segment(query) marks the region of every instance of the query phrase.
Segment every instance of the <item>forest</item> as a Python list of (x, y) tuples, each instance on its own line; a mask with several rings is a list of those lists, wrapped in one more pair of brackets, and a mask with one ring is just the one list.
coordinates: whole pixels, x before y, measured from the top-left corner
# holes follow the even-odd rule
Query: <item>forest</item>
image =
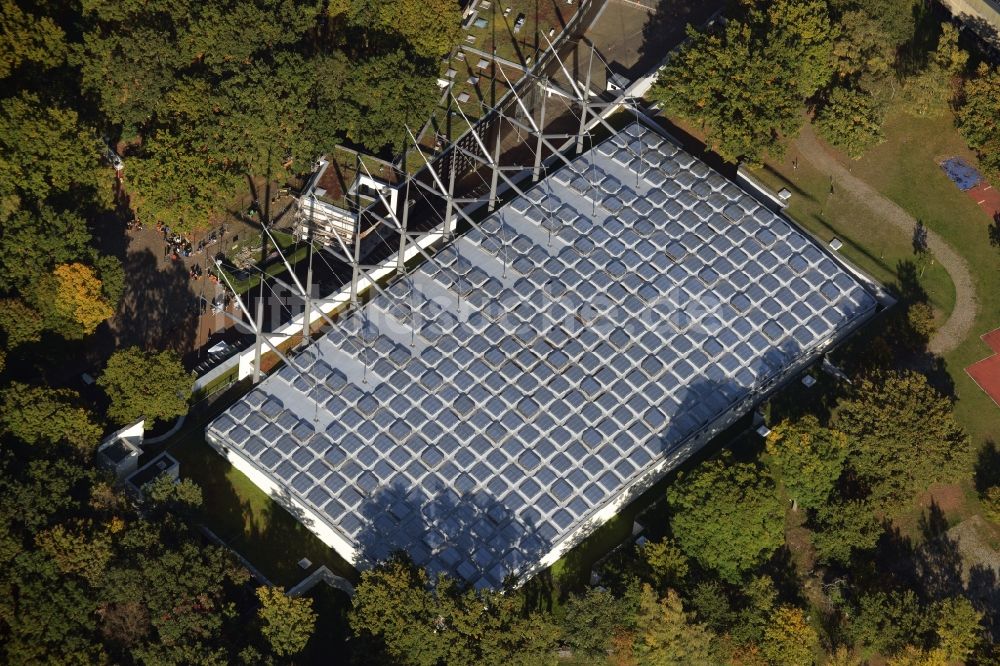
[[(0, 657), (6, 663), (258, 664), (303, 663), (321, 620), (310, 599), (258, 584), (228, 550), (206, 539), (194, 518), (203, 490), (190, 481), (154, 484), (141, 508), (130, 503), (92, 459), (101, 436), (142, 416), (152, 425), (186, 413), (193, 383), (174, 352), (132, 347), (110, 351), (91, 397), (74, 390), (61, 366), (70, 362), (117, 310), (128, 276), (107, 242), (132, 215), (186, 231), (202, 225), (254, 182), (308, 173), (315, 158), (340, 143), (392, 158), (403, 148), (406, 129), (422, 125), (435, 105), (439, 59), (459, 40), (460, 7), (449, 0), (168, 0), (0, 0), (0, 510)], [(501, 591), (472, 591), (449, 579), (431, 580), (400, 554), (361, 574), (343, 629), (350, 639), (323, 663), (394, 664), (590, 664), (891, 665), (1000, 664), (1000, 584), (991, 570), (974, 568), (970, 584), (940, 512), (932, 505), (921, 514), (915, 537), (898, 526), (930, 485), (973, 479), (985, 513), (1000, 522), (1000, 450), (976, 446), (953, 415), (953, 402), (925, 361), (930, 317), (920, 297), (899, 283), (900, 305), (836, 355), (850, 383), (823, 376), (808, 400), (792, 389), (764, 406), (774, 427), (766, 439), (747, 438), (674, 474), (645, 519), (649, 539), (617, 549), (601, 565), (600, 582), (550, 571)], [(671, 59), (652, 95), (665, 111), (697, 125), (723, 159), (753, 163), (778, 153), (811, 114), (821, 136), (854, 157), (880, 143), (888, 100), (902, 100), (914, 117), (953, 113), (955, 124), (994, 181), (1000, 173), (1000, 71), (960, 44), (958, 32), (906, 0), (741, 0), (730, 5), (725, 26), (689, 32), (689, 42)], [(106, 158), (109, 145), (126, 159), (127, 195)]]

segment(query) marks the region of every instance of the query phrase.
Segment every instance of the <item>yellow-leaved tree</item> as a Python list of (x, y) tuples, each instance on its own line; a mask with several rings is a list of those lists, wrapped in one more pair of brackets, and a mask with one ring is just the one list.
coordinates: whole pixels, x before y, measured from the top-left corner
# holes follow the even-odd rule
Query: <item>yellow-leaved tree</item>
[(56, 303), (56, 310), (65, 317), (80, 324), (86, 334), (92, 333), (99, 324), (113, 315), (113, 310), (102, 292), (102, 283), (92, 268), (82, 263), (75, 262), (58, 265), (53, 272), (57, 280)]
[(809, 623), (801, 609), (790, 606), (781, 606), (773, 614), (770, 623), (765, 629), (763, 642), (760, 647), (763, 653), (770, 663), (791, 666), (809, 666), (815, 662), (819, 639), (816, 631)]

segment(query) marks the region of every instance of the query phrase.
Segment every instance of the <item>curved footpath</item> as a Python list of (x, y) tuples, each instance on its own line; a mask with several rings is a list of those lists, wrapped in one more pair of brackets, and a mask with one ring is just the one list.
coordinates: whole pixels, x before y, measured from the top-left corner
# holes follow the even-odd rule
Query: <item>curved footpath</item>
[[(967, 263), (945, 240), (934, 231), (927, 227), (927, 245), (929, 250), (950, 275), (956, 291), (955, 306), (948, 320), (934, 333), (928, 344), (928, 350), (937, 355), (943, 355), (957, 348), (969, 335), (978, 312), (978, 303), (972, 276)], [(797, 142), (802, 156), (818, 169), (831, 175), (836, 184), (877, 216), (896, 227), (909, 237), (914, 231), (916, 220), (898, 205), (855, 176), (827, 151), (817, 138), (811, 126), (807, 124), (801, 131)]]

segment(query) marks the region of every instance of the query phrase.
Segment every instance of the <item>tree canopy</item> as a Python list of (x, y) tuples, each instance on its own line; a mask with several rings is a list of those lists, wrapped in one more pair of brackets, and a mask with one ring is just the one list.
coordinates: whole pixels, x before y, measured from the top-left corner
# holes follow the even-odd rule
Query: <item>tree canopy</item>
[(193, 381), (175, 353), (167, 351), (156, 353), (144, 352), (135, 347), (115, 351), (97, 382), (105, 391), (111, 402), (108, 412), (108, 417), (120, 424), (130, 423), (142, 418), (146, 419), (146, 427), (150, 428), (158, 421), (170, 419), (187, 413)]
[(383, 648), (390, 659), (409, 664), (432, 666), (442, 663), (476, 663), (494, 665), (556, 663), (554, 648), (559, 634), (557, 627), (542, 614), (524, 614), (516, 597), (499, 592), (464, 590), (453, 580), (441, 577), (431, 589), (425, 572), (415, 567), (407, 560), (396, 557), (362, 573), (361, 582), (356, 588), (350, 620), (355, 633), (368, 641), (367, 654), (373, 655)]
[(276, 655), (285, 657), (299, 653), (304, 649), (314, 630), (317, 616), (312, 607), (312, 599), (305, 597), (292, 598), (285, 594), (283, 589), (264, 586), (257, 588), (257, 596), (261, 604), (257, 614), (263, 625), (262, 632)]
[(863, 380), (858, 385), (853, 397), (839, 403), (834, 425), (850, 437), (851, 446), (847, 460), (857, 477), (869, 490), (876, 504), (883, 507), (894, 507), (900, 502), (934, 482), (947, 479), (966, 464), (970, 452), (968, 437), (954, 419), (951, 402), (936, 391), (922, 374), (906, 371)]
[(33, 445), (53, 445), (67, 443), (82, 451), (92, 450), (100, 441), (103, 430), (93, 419), (91, 414), (81, 406), (80, 396), (72, 390), (32, 386), (15, 382), (0, 391), (0, 403), (2, 410), (0, 417), (0, 429), (23, 442)]
[(771, 465), (793, 501), (806, 508), (817, 508), (826, 502), (843, 469), (844, 461), (848, 451), (848, 442), (846, 436), (839, 432), (822, 427), (814, 416), (808, 415), (797, 422), (785, 421), (774, 428), (768, 437), (766, 447), (771, 459)]
[(762, 564), (783, 542), (783, 508), (775, 493), (774, 483), (766, 469), (758, 465), (736, 461), (728, 454), (705, 462), (693, 470), (681, 473), (667, 491), (667, 499), (671, 514), (671, 527), (675, 538), (684, 551), (704, 566), (717, 571), (724, 579), (736, 582), (745, 573)]
[(777, 0), (772, 3), (748, 3), (747, 13), (730, 19), (720, 30), (701, 32), (689, 28), (689, 40), (668, 62), (659, 75), (651, 95), (662, 104), (665, 111), (698, 123), (706, 133), (709, 146), (727, 160), (760, 163), (766, 155), (783, 155), (785, 138), (796, 134), (803, 121), (806, 101), (832, 77), (832, 49), (836, 35), (825, 0), (794, 1)]
[(980, 159), (980, 165), (990, 172), (994, 180), (1000, 179), (1000, 69), (992, 68), (985, 63), (981, 63), (973, 76), (965, 82), (956, 116), (956, 125), (970, 146), (976, 151)]

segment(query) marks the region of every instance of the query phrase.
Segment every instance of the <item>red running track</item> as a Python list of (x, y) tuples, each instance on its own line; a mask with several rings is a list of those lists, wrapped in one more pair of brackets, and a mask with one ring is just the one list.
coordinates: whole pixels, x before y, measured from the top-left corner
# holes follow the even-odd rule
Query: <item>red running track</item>
[(990, 356), (965, 368), (967, 373), (980, 387), (986, 393), (1000, 406), (1000, 328), (983, 335), (982, 340), (995, 352)]

